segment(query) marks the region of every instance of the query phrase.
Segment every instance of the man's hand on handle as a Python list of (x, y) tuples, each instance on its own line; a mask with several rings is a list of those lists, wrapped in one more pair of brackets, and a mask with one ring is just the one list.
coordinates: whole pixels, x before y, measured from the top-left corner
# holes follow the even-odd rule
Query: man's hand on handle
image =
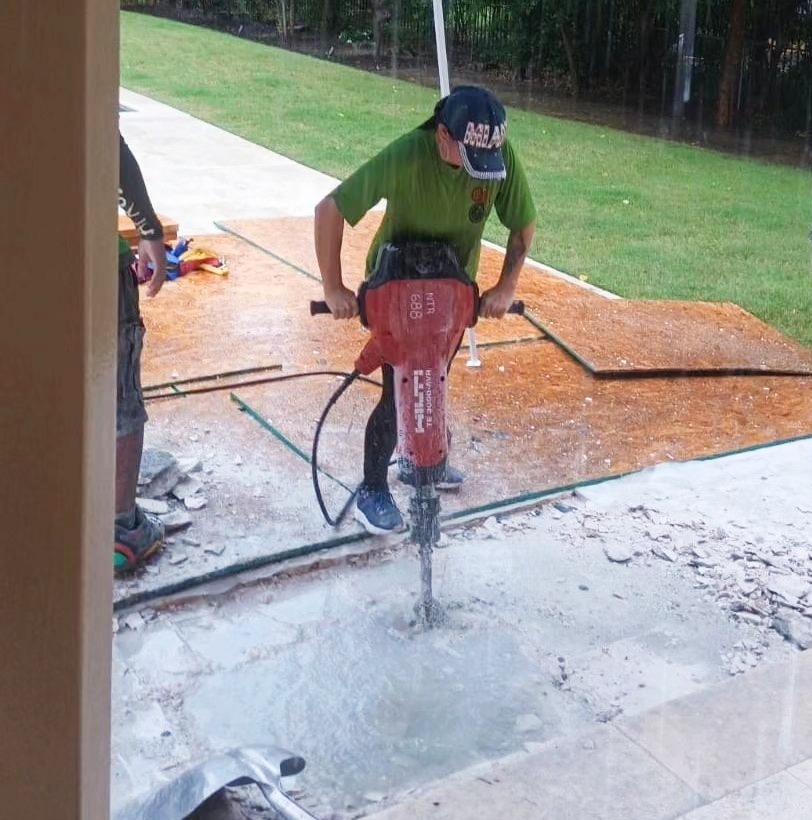
[(323, 285), (325, 301), (335, 319), (351, 319), (359, 314), (359, 307), (355, 293), (344, 285), (341, 270), (341, 250), (345, 220), (332, 196), (328, 195), (316, 206), (314, 214), (314, 229), (316, 254)]
[(359, 308), (357, 299), (354, 292), (342, 284), (339, 286), (330, 290), (326, 289), (324, 293), (326, 302), (334, 319), (351, 319), (359, 314)]
[(479, 315), (484, 318), (502, 318), (511, 305), (521, 271), (535, 231), (535, 221), (521, 229), (511, 231), (508, 240), (502, 268), (497, 284), (482, 294)]
[(502, 318), (511, 306), (513, 302), (514, 288), (497, 285), (482, 293), (480, 300), (479, 316), (483, 318), (493, 318), (498, 319)]

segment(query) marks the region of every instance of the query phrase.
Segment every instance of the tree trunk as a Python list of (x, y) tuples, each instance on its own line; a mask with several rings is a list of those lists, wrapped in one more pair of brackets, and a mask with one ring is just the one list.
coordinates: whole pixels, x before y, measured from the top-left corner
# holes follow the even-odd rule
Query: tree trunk
[(638, 114), (642, 115), (644, 111), (649, 66), (650, 42), (650, 37), (653, 26), (653, 2), (649, 0), (644, 7), (641, 13), (639, 27), (638, 104)]
[(372, 0), (374, 56), (376, 61), (380, 60), (383, 50), (383, 24), (388, 14), (387, 9), (387, 0)]
[(746, 29), (746, 22), (747, 0), (732, 0), (730, 25), (727, 38), (717, 100), (716, 117), (716, 125), (721, 128), (729, 128), (733, 120), (737, 98), (738, 77), (741, 66)]
[(320, 34), (322, 51), (326, 49), (327, 43), (336, 30), (337, 24), (337, 17), (336, 4), (335, 0), (323, 0), (320, 29)]
[(397, 77), (398, 69), (398, 61), (400, 45), (399, 35), (400, 25), (400, 14), (401, 0), (392, 0), (392, 32), (391, 55), (391, 72), (394, 77)]
[(281, 35), (283, 42), (287, 42), (288, 37), (287, 30), (287, 19), (286, 0), (278, 0), (281, 8)]
[(579, 91), (579, 81), (576, 62), (572, 40), (567, 31), (564, 23), (560, 21), (559, 26), (563, 44), (569, 68), (573, 96), (577, 98)]

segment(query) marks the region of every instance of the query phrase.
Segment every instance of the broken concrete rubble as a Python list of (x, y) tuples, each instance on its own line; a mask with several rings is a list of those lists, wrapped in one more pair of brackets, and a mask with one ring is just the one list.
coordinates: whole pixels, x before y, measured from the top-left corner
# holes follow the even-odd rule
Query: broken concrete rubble
[[(812, 588), (812, 568), (810, 548), (788, 531), (784, 531), (777, 542), (768, 543), (764, 537), (746, 527), (710, 525), (700, 520), (684, 520), (676, 527), (652, 526), (651, 522), (662, 518), (659, 510), (641, 505), (629, 506), (623, 529), (617, 529), (616, 518), (598, 504), (591, 503), (589, 488), (579, 488), (567, 502), (569, 536), (585, 544), (600, 535), (602, 550), (609, 561), (634, 566), (636, 555), (628, 545), (650, 543), (648, 555), (694, 572), (696, 588), (703, 590), (735, 619), (768, 629), (773, 629), (799, 648), (812, 647), (812, 608), (806, 604)], [(739, 674), (757, 663), (759, 654), (743, 650), (723, 658), (731, 674)]]
[(171, 492), (183, 476), (173, 455), (163, 450), (145, 449), (142, 456), (138, 480), (138, 495), (147, 498), (158, 498)]
[[(202, 462), (195, 456), (186, 456), (176, 459), (173, 454), (165, 450), (146, 448), (143, 453), (139, 475), (137, 504), (147, 512), (158, 516), (165, 526), (167, 535), (187, 530), (193, 523), (193, 517), (188, 513), (204, 508), (209, 500), (201, 494), (205, 481)], [(184, 549), (169, 549), (175, 545), (173, 537), (167, 537), (164, 542), (167, 549), (164, 556), (150, 562), (143, 567), (142, 572), (148, 575), (159, 575), (163, 562), (177, 567), (188, 562), (190, 554)], [(180, 540), (183, 547), (201, 547), (201, 540), (185, 533)], [(209, 545), (208, 553), (219, 555), (223, 553), (225, 545)], [(132, 577), (117, 580), (122, 586), (132, 582)], [(123, 625), (136, 628), (128, 623)]]

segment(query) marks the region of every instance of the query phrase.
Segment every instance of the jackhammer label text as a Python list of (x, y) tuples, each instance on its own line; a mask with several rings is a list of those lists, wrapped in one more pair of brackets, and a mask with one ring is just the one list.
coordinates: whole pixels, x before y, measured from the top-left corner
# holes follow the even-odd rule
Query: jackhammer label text
[(413, 374), (413, 389), (415, 428), (415, 433), (425, 433), (427, 428), (433, 427), (433, 412), (432, 369), (414, 369)]

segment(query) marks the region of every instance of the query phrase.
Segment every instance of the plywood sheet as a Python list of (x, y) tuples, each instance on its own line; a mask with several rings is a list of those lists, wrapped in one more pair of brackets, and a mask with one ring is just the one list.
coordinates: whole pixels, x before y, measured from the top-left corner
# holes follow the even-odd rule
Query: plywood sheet
[[(721, 303), (611, 299), (531, 265), (525, 266), (515, 295), (526, 302), (532, 319), (584, 366), (597, 375), (658, 375), (714, 372), (812, 374), (812, 352), (789, 339), (733, 303)], [(288, 218), (277, 220), (245, 220), (226, 223), (226, 227), (279, 255), (304, 271), (317, 272), (312, 236), (312, 218)], [(343, 254), (349, 281), (356, 285), (363, 270), (367, 247), (380, 221), (380, 212), (370, 212), (355, 228), (347, 231)], [(483, 246), (478, 277), (481, 289), (487, 288), (497, 281), (504, 255), (497, 249)], [(506, 325), (499, 325), (484, 332), (504, 332)]]
[[(511, 497), (632, 471), (666, 461), (693, 459), (812, 433), (812, 406), (808, 399), (812, 380), (776, 377), (668, 377), (634, 380), (596, 379), (557, 346), (540, 343), (500, 347), (482, 351), (483, 367), (474, 371), (456, 364), (450, 373), (450, 395), (453, 461), (469, 476), (461, 493), (443, 495), (443, 509), (448, 513), (483, 504), (494, 504)], [(287, 438), (309, 454), (318, 414), (336, 386), (312, 381), (254, 387), (234, 391)], [(373, 387), (351, 387), (331, 412), (320, 441), (320, 464), (349, 485), (361, 480), (364, 426), (379, 393)], [(392, 487), (405, 503), (409, 491), (395, 481), (392, 469)]]
[(286, 373), (293, 369), (319, 369), (331, 365), (349, 369), (368, 336), (357, 322), (337, 322), (328, 317), (311, 317), (308, 302), (321, 296), (321, 285), (296, 274), (288, 267), (242, 241), (226, 235), (196, 238), (196, 242), (226, 257), (230, 271), (226, 277), (196, 271), (166, 284), (155, 299), (142, 299), (141, 306), (147, 328), (146, 347), (143, 359), (143, 382), (148, 385), (266, 365), (282, 364)]
[(570, 302), (558, 305), (555, 312), (548, 300), (529, 297), (527, 301), (531, 310), (550, 334), (592, 371), (600, 376), (645, 374), (733, 372), (737, 373), (812, 374), (812, 352), (784, 336), (735, 304), (725, 303), (593, 299), (587, 305)]

